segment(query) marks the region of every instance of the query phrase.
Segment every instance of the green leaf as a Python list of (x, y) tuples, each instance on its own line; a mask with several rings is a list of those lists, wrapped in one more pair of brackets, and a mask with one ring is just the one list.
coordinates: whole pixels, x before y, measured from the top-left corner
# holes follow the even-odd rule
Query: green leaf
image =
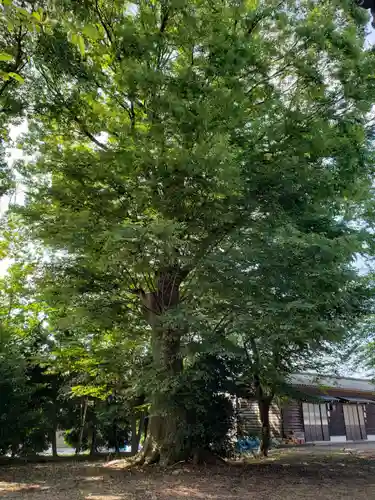
[(18, 74), (13, 72), (9, 72), (8, 74), (9, 76), (17, 81), (22, 84), (25, 80), (24, 79), (21, 75)]
[(78, 45), (81, 55), (84, 56), (85, 52), (85, 43), (83, 37), (80, 35), (78, 35)]
[(100, 34), (97, 27), (96, 26), (92, 24), (89, 24), (85, 26), (83, 30), (83, 34), (90, 38), (94, 40), (96, 40), (100, 38)]
[(19, 8), (17, 9), (20, 14), (26, 17), (29, 17), (30, 14), (29, 13), (26, 9), (22, 8)]
[(71, 36), (71, 42), (78, 47), (80, 52), (83, 57), (85, 53), (85, 44), (82, 35), (76, 33), (72, 33)]
[(4, 52), (0, 52), (0, 61), (9, 61), (13, 60), (13, 56)]
[(71, 43), (73, 43), (75, 45), (79, 44), (78, 43), (78, 37), (77, 33), (71, 33), (70, 36)]
[(35, 12), (35, 10), (32, 14), (32, 18), (33, 17), (38, 21), (40, 22), (41, 20), (41, 16), (39, 12)]

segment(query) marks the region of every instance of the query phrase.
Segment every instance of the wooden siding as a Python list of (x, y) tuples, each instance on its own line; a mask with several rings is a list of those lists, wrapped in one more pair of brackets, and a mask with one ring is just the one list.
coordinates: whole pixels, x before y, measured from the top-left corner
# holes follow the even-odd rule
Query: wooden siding
[(328, 421), (327, 406), (325, 403), (321, 404), (317, 404), (313, 403), (303, 402), (302, 405), (304, 423), (305, 433), (305, 438), (306, 442), (323, 441), (329, 441), (329, 434)]
[(346, 429), (346, 435), (348, 440), (355, 441), (363, 440), (367, 439), (364, 416), (364, 405), (350, 404), (344, 404), (343, 406), (345, 423)]
[[(248, 435), (259, 435), (261, 432), (261, 422), (258, 404), (256, 400), (246, 399), (238, 399), (238, 428), (239, 434)], [(281, 437), (281, 414), (280, 409), (277, 405), (273, 404), (270, 409), (270, 423), (272, 436), (277, 437)]]
[(284, 437), (288, 437), (292, 433), (299, 433), (304, 432), (304, 428), (302, 412), (302, 407), (301, 402), (292, 400), (285, 403), (282, 409), (283, 433)]
[(366, 407), (366, 431), (368, 435), (375, 435), (375, 405), (373, 404), (367, 404)]
[(343, 408), (343, 404), (335, 402), (330, 405), (329, 416), (329, 430), (330, 436), (346, 436), (346, 430), (344, 418)]

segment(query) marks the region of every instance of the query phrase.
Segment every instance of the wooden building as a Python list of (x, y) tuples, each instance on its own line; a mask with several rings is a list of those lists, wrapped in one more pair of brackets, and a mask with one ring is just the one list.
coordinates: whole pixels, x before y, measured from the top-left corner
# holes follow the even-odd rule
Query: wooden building
[[(287, 438), (292, 436), (300, 442), (349, 442), (366, 440), (375, 442), (375, 385), (369, 380), (333, 377), (319, 377), (309, 374), (299, 374), (291, 377), (290, 384), (298, 394), (298, 398), (283, 403), (281, 407), (275, 404), (271, 407), (270, 416), (271, 429), (273, 437), (282, 437)], [(249, 435), (256, 435), (260, 433), (261, 427), (257, 402), (251, 399), (245, 400), (237, 400), (237, 410), (239, 427), (242, 433)]]

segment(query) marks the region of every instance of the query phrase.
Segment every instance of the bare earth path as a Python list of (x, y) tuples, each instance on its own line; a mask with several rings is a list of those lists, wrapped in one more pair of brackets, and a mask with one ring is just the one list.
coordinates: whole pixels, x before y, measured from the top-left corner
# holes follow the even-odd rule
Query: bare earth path
[(109, 464), (97, 462), (64, 462), (15, 466), (4, 466), (0, 468), (0, 499), (37, 500), (216, 500), (250, 499), (265, 500), (290, 499), (314, 500), (350, 499), (354, 500), (375, 499), (375, 458), (370, 454), (357, 455), (341, 451), (329, 452), (280, 452), (268, 461), (254, 461), (245, 465), (231, 465), (213, 468), (196, 468), (188, 467), (171, 469), (164, 471), (157, 468), (150, 468), (138, 470), (124, 468), (124, 462)]

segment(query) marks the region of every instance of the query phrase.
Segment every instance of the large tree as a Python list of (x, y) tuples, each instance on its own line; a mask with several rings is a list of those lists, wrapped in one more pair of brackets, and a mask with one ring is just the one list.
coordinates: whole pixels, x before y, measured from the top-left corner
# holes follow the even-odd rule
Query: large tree
[[(86, 278), (97, 284), (97, 292), (86, 294), (100, 307), (103, 296), (114, 302), (125, 326), (134, 315), (135, 300), (139, 300), (150, 328), (154, 383), (150, 384), (151, 416), (144, 457), (166, 463), (190, 456), (191, 450), (184, 436), (187, 414), (183, 405), (172, 405), (169, 395), (184, 372), (184, 341), (193, 331), (185, 310), (195, 311), (194, 302), (200, 298), (197, 277), (208, 256), (230, 242), (233, 232), (251, 232), (291, 225), (298, 211), (299, 217), (320, 204), (335, 217), (345, 217), (352, 198), (366, 195), (371, 171), (367, 148), (366, 118), (374, 95), (372, 55), (363, 51), (365, 15), (349, 1), (264, 1), (240, 2), (216, 0), (209, 2), (167, 0), (127, 3), (117, 0), (70, 0), (55, 3), (50, 15), (56, 20), (50, 32), (42, 29), (33, 61), (31, 131), (23, 143), (36, 152), (35, 160), (21, 169), (29, 191), (25, 215), (35, 235), (53, 250), (58, 272), (63, 272), (73, 280), (67, 298), (74, 300), (84, 292)], [(313, 222), (308, 231), (316, 231)]]

